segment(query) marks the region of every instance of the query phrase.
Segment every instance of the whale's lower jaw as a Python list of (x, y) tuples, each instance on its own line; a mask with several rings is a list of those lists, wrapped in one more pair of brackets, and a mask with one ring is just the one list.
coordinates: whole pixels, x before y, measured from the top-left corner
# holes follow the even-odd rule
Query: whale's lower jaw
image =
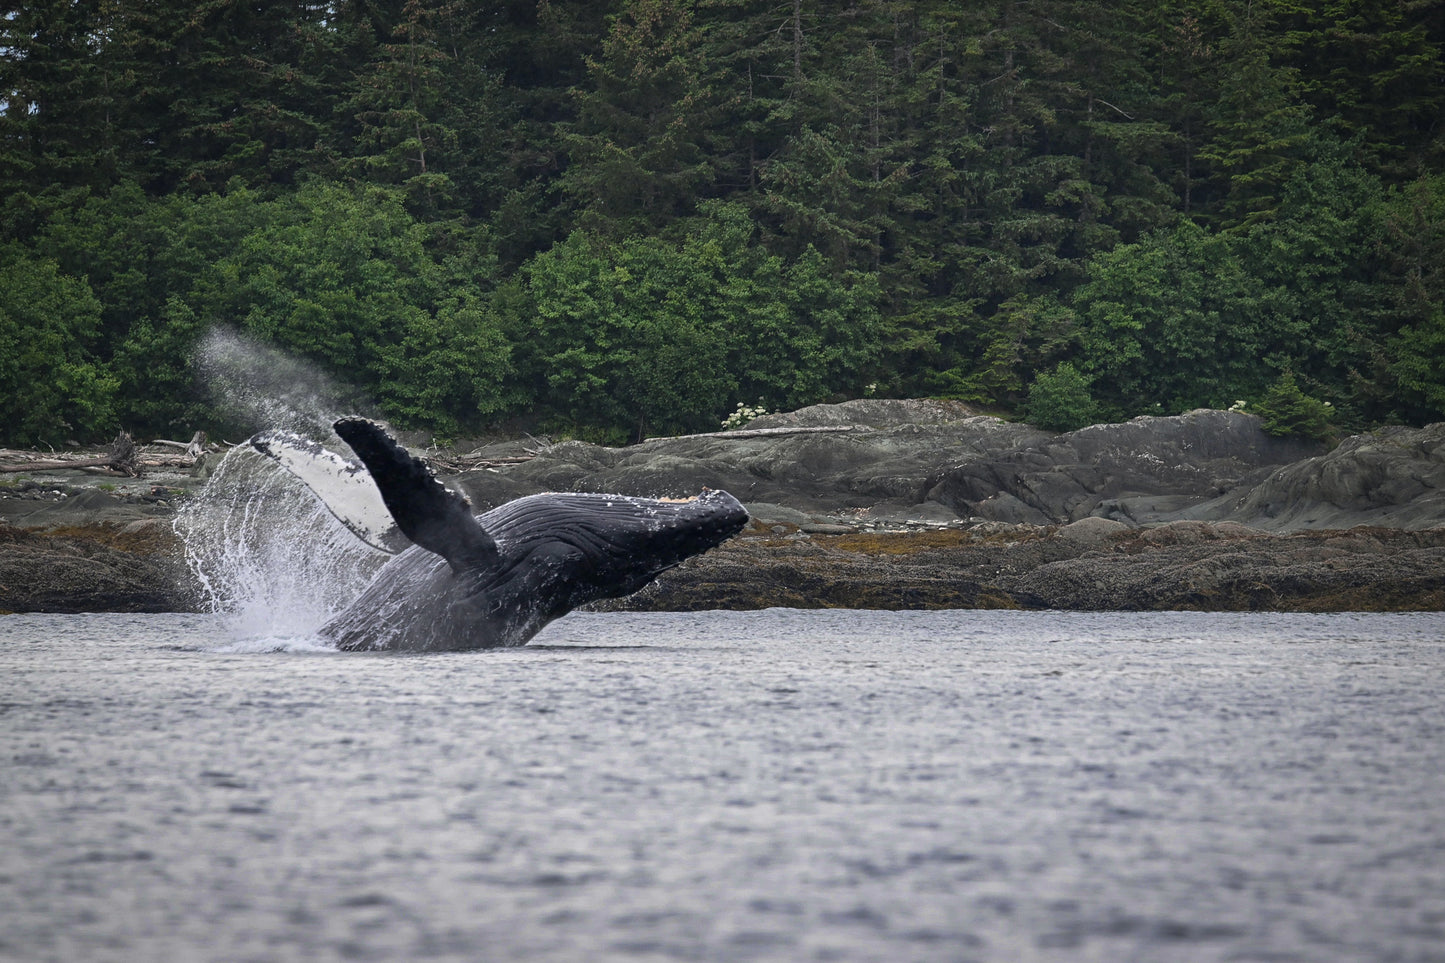
[(423, 617), (385, 625), (369, 618), (349, 618), (342, 616), (323, 627), (319, 635), (342, 651), (456, 651), (523, 646), (553, 619), (512, 611), (503, 618), (449, 619), (430, 621)]
[[(374, 581), (357, 601), (321, 628), (319, 635), (343, 651), (455, 651), (523, 646), (554, 618), (536, 598), (493, 600), (490, 605), (480, 599), (467, 597), (457, 584), (458, 577), (442, 563), (437, 571), (416, 579), (401, 577)], [(419, 560), (431, 564), (434, 558), (421, 553)]]
[(389, 561), (351, 605), (324, 625), (317, 634), (343, 651), (452, 651), (522, 646), (555, 617), (549, 594), (541, 591), (541, 584), (518, 582), (510, 585), (500, 578), (484, 587), (478, 579), (454, 573), (443, 559), (417, 547)]

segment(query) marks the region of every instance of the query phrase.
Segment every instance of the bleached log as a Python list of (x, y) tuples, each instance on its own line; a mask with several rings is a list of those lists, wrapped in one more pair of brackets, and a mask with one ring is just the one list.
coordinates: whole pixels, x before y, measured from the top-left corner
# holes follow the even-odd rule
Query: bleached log
[(158, 439), (153, 440), (150, 444), (173, 447), (183, 449), (185, 453), (193, 459), (198, 457), (204, 452), (206, 443), (206, 434), (202, 431), (196, 431), (189, 442), (181, 442), (172, 440)]
[(649, 442), (654, 441), (705, 438), (730, 439), (805, 434), (838, 433), (869, 431), (874, 430), (867, 426), (851, 425), (836, 425), (831, 426), (799, 427), (784, 427), (749, 429), (740, 429), (673, 436), (663, 436), (645, 439)]
[(38, 472), (61, 470), (81, 470), (104, 469), (112, 473), (129, 477), (139, 477), (141, 472), (134, 441), (128, 433), (122, 432), (116, 438), (107, 454), (93, 458), (40, 460), (0, 463), (0, 473)]

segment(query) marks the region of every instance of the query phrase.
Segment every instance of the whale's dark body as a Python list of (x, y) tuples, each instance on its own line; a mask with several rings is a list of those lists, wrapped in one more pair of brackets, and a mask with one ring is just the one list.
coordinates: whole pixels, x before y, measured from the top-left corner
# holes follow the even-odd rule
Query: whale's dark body
[(319, 630), (343, 649), (458, 650), (522, 645), (550, 621), (589, 601), (623, 596), (639, 590), (664, 571), (723, 542), (743, 528), (749, 516), (738, 501), (726, 492), (708, 491), (689, 501), (674, 501), (583, 493), (543, 494), (519, 499), (474, 517), (465, 499), (441, 486), (426, 467), (376, 425), (363, 419), (342, 419), (334, 427), (363, 462), (400, 530), (414, 545), (388, 562), (354, 603)]

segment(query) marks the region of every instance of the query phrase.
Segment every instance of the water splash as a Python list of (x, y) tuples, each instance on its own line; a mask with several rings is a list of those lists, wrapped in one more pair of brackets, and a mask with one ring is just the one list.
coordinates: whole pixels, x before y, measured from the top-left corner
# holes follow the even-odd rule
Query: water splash
[[(225, 651), (313, 651), (322, 646), (313, 633), (355, 598), (387, 557), (368, 549), (327, 512), (318, 499), (292, 476), (244, 444), (227, 453), (206, 484), (175, 517), (174, 527), (183, 542), (186, 562), (202, 591), (202, 608), (226, 617), (226, 638), (215, 642)], [(193, 361), (216, 409), (248, 433), (265, 428), (282, 428), (316, 439), (332, 438), (331, 425), (339, 416), (371, 410), (362, 393), (334, 381), (306, 362), (235, 331), (218, 326), (199, 342)]]
[(247, 446), (237, 446), (223, 458), (207, 483), (178, 513), (173, 524), (184, 545), (186, 562), (202, 589), (204, 609), (227, 616), (228, 636), (262, 645), (262, 650), (315, 646), (314, 632), (353, 600), (388, 557), (365, 546), (324, 508), (318, 498), (282, 469)]

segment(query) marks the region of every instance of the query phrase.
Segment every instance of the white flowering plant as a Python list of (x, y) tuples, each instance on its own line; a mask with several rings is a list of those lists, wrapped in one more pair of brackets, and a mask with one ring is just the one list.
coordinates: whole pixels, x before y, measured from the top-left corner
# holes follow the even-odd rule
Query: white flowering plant
[(740, 402), (736, 410), (721, 422), (721, 430), (726, 431), (740, 428), (755, 419), (769, 413), (767, 409), (760, 403), (754, 406), (750, 406), (745, 403)]

